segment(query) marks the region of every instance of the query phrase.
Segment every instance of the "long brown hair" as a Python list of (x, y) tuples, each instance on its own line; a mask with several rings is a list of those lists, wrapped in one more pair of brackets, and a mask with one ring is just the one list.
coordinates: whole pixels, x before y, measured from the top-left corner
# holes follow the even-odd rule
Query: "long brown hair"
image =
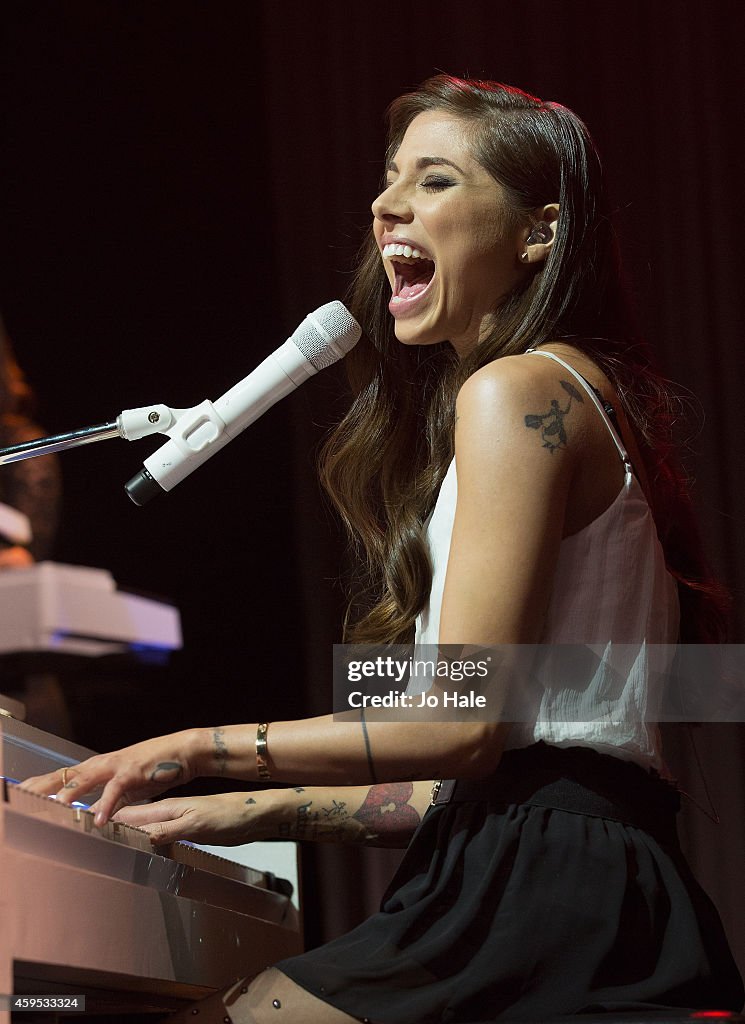
[(601, 163), (587, 128), (572, 111), (508, 86), (437, 75), (394, 101), (389, 108), (388, 161), (393, 158), (411, 121), (424, 111), (443, 110), (466, 122), (476, 158), (501, 187), (513, 216), (529, 225), (531, 211), (556, 201), (561, 206), (550, 256), (502, 301), (491, 333), (461, 362), (447, 343), (423, 347), (405, 347), (396, 340), (387, 308), (389, 288), (372, 231), (365, 242), (349, 297), (350, 309), (364, 326), (364, 337), (345, 360), (354, 396), (350, 410), (328, 439), (321, 460), (321, 478), (367, 565), (366, 576), (350, 604), (346, 635), (353, 642), (407, 642), (412, 638), (415, 619), (428, 600), (432, 572), (422, 526), (434, 503), (441, 480), (453, 455), (454, 400), (462, 381), (484, 364), (551, 340), (566, 340), (588, 354), (612, 381), (638, 438), (653, 491), (652, 508), (671, 572), (683, 583), (684, 637), (699, 640), (719, 629), (722, 594), (703, 566), (683, 476), (672, 459), (671, 423), (675, 404), (666, 382), (657, 374), (647, 345), (638, 337), (625, 299), (615, 235), (606, 204)]

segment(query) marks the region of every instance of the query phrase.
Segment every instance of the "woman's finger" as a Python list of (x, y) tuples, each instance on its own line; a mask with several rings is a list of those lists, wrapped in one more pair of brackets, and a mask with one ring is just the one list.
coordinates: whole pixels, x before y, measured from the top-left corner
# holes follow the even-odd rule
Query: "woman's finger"
[(96, 804), (94, 823), (99, 827), (105, 824), (117, 811), (137, 797), (135, 790), (138, 780), (120, 776), (114, 776), (106, 784)]
[(45, 796), (54, 796), (61, 802), (69, 804), (95, 791), (106, 779), (106, 773), (98, 756), (76, 765), (60, 768), (45, 775), (27, 778), (20, 783), (21, 788)]
[(123, 807), (113, 815), (113, 820), (139, 828), (157, 822), (176, 819), (182, 815), (184, 810), (183, 801), (178, 799), (160, 801), (149, 804)]
[(143, 826), (143, 830), (149, 835), (151, 842), (155, 845), (163, 845), (172, 843), (180, 840), (186, 838), (186, 830), (183, 823), (179, 818), (175, 820), (161, 821)]
[(70, 769), (58, 769), (53, 772), (40, 776), (30, 777), (24, 780), (19, 783), (20, 788), (27, 790), (36, 794), (49, 796), (55, 794), (63, 788), (68, 778), (65, 773), (70, 771)]
[(114, 816), (114, 820), (139, 828), (148, 833), (153, 843), (162, 844), (173, 842), (194, 835), (196, 825), (193, 814), (193, 802), (188, 798), (175, 798), (171, 800), (160, 801), (152, 804), (124, 808)]

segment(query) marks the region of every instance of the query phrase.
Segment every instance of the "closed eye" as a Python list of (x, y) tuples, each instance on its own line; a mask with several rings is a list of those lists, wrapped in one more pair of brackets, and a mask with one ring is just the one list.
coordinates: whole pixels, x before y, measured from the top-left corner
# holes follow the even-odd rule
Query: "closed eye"
[(440, 191), (452, 186), (456, 183), (451, 179), (443, 176), (429, 175), (419, 184), (425, 191)]
[[(441, 191), (456, 184), (455, 181), (447, 177), (436, 175), (429, 175), (424, 180), (419, 183), (419, 187), (429, 192), (434, 192)], [(395, 182), (391, 181), (385, 181), (382, 185), (379, 194), (383, 194), (388, 189), (392, 187)]]

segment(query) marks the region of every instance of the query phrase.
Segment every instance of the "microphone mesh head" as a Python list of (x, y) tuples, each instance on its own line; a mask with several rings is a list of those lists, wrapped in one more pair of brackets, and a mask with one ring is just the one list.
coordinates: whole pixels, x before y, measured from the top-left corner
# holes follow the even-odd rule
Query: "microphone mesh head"
[(326, 304), (307, 316), (294, 333), (291, 339), (316, 370), (321, 370), (342, 358), (354, 347), (361, 335), (361, 328), (342, 303), (337, 300)]

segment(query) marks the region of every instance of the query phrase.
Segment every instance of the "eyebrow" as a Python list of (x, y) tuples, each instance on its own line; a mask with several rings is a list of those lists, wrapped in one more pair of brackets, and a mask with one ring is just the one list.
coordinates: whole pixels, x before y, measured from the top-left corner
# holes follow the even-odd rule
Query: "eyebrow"
[[(444, 165), (452, 167), (465, 176), (465, 171), (454, 162), (444, 157), (437, 156), (419, 157), (415, 164), (416, 170), (422, 170), (431, 166)], [(387, 170), (399, 173), (399, 170), (394, 160), (390, 160)]]

